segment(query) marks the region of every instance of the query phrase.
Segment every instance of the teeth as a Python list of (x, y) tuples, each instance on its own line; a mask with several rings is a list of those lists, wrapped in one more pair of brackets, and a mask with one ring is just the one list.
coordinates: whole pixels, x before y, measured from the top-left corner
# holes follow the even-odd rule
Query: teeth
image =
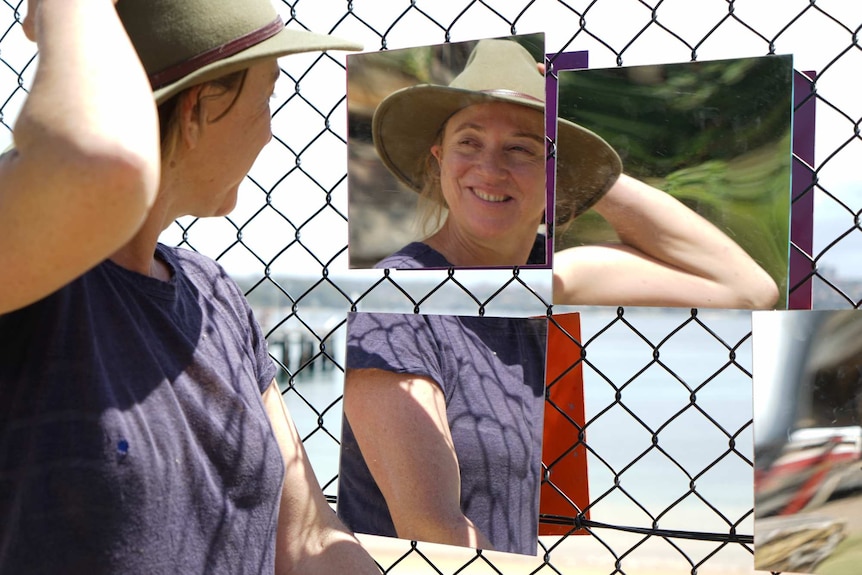
[(490, 202), (502, 202), (507, 200), (508, 196), (489, 195), (474, 189), (473, 188), (473, 193), (482, 200)]

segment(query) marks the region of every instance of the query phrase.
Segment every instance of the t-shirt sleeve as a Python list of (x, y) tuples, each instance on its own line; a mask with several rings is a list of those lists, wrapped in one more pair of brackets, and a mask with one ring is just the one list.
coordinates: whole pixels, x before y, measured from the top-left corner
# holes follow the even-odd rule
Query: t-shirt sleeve
[(362, 369), (373, 368), (398, 373), (413, 374), (426, 377), (434, 381), (446, 392), (446, 384), (441, 363), (440, 345), (426, 317), (418, 314), (401, 314), (353, 312), (348, 315), (347, 348), (346, 368), (351, 369)]
[(248, 340), (251, 347), (250, 353), (253, 355), (256, 380), (257, 386), (261, 394), (268, 389), (277, 372), (276, 365), (269, 355), (266, 339), (249, 303), (239, 286), (228, 275), (219, 265), (220, 277), (217, 281), (224, 282), (224, 285), (229, 286), (235, 312), (239, 318), (244, 318), (246, 324), (245, 328), (248, 334)]
[(275, 377), (277, 372), (277, 368), (274, 362), (269, 355), (266, 341), (260, 326), (249, 306), (248, 311), (251, 330), (251, 336), (256, 364), (256, 371), (258, 375), (258, 386), (261, 393), (265, 392), (272, 382)]

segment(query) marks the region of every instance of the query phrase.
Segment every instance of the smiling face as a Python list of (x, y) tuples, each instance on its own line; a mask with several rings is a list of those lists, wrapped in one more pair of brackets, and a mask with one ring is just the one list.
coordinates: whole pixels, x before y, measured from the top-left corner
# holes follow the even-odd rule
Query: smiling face
[[(544, 118), (541, 112), (517, 104), (490, 102), (467, 107), (454, 114), (446, 123), (440, 145), (432, 145), (431, 152), (440, 164), (440, 184), (449, 212), (442, 232), (453, 235), (457, 242), (488, 247), (494, 245), (506, 250), (513, 242), (530, 250), (546, 206), (545, 181), (545, 151)], [(511, 262), (516, 266), (525, 262)]]

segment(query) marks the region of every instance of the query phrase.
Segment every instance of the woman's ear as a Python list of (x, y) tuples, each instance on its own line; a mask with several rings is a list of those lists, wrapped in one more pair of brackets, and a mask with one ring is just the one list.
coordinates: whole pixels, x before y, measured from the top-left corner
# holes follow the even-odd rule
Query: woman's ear
[(440, 144), (435, 144), (431, 146), (430, 151), (431, 154), (436, 160), (439, 167), (441, 160), (442, 148)]
[(222, 118), (230, 109), (234, 99), (230, 92), (212, 82), (207, 82), (188, 89), (182, 93), (178, 106), (182, 141), (191, 149), (196, 146), (207, 126)]
[(188, 149), (194, 149), (197, 145), (199, 141), (204, 121), (201, 109), (201, 98), (202, 86), (198, 85), (184, 91), (179, 97), (176, 115), (180, 140), (183, 145)]

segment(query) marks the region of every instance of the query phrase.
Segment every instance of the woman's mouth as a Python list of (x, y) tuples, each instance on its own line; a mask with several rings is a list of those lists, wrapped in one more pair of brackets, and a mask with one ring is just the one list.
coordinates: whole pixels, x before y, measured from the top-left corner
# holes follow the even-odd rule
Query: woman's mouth
[(478, 190), (474, 188), (471, 188), (471, 191), (475, 196), (484, 201), (495, 203), (505, 202), (511, 199), (511, 196), (506, 195), (502, 195), (492, 194)]

